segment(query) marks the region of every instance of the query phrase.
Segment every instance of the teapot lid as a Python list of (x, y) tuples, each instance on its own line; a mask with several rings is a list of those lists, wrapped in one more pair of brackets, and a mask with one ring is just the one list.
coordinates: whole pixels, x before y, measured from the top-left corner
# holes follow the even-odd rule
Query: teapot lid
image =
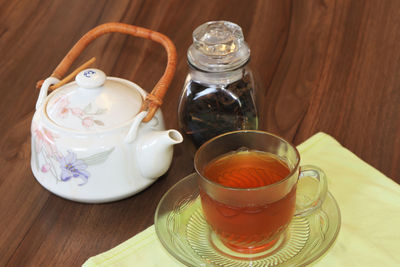
[(140, 92), (140, 87), (129, 81), (117, 78), (107, 77), (103, 71), (91, 68), (81, 71), (76, 77), (75, 81), (67, 84), (50, 94), (46, 105), (45, 110), (49, 119), (59, 126), (73, 130), (83, 131), (88, 132), (92, 131), (96, 132), (115, 127), (130, 121), (139, 113), (142, 103), (142, 96)]

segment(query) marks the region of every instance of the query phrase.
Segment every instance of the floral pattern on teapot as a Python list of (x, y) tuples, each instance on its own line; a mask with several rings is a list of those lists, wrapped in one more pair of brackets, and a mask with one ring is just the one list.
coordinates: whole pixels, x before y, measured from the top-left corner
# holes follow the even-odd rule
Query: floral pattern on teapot
[(96, 117), (104, 114), (107, 112), (107, 108), (100, 108), (96, 107), (91, 103), (87, 104), (84, 108), (78, 107), (71, 107), (68, 97), (64, 95), (55, 100), (53, 105), (56, 111), (56, 116), (61, 119), (67, 119), (71, 115), (81, 120), (81, 125), (87, 129), (94, 127), (94, 125), (103, 126), (105, 125), (103, 121)]
[(79, 179), (80, 181), (79, 186), (85, 185), (88, 181), (90, 176), (90, 173), (88, 169), (90, 165), (100, 164), (106, 161), (108, 157), (113, 151), (114, 147), (103, 152), (97, 153), (85, 158), (77, 158), (77, 154), (75, 152), (68, 150), (67, 153), (62, 153), (56, 146), (57, 135), (56, 135), (44, 127), (34, 123), (32, 126), (33, 144), (32, 148), (33, 148), (37, 157), (37, 168), (43, 173), (49, 173), (59, 182), (66, 182), (75, 179)]

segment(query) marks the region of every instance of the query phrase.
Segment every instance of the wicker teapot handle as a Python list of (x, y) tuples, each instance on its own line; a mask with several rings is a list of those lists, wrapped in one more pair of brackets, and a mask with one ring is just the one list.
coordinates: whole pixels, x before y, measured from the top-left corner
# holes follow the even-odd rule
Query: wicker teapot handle
[(166, 36), (160, 33), (147, 29), (122, 23), (111, 22), (100, 25), (94, 28), (85, 34), (72, 48), (53, 72), (51, 76), (60, 79), (65, 75), (71, 65), (87, 46), (95, 39), (104, 34), (115, 32), (127, 34), (151, 40), (160, 43), (165, 49), (167, 53), (167, 65), (164, 73), (151, 92), (147, 96), (142, 106), (141, 110), (147, 110), (148, 112), (147, 116), (142, 120), (145, 122), (151, 120), (157, 110), (162, 103), (162, 100), (172, 80), (176, 68), (177, 60), (176, 48), (170, 39)]

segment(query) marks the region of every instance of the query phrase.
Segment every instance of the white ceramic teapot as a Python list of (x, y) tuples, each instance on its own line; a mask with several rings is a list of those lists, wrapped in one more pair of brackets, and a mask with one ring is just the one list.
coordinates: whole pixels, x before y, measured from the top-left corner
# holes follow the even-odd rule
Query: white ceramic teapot
[[(170, 40), (162, 34), (130, 25), (118, 23), (108, 23), (99, 26), (87, 33), (71, 50), (49, 78), (42, 83), (32, 123), (32, 149), (31, 165), (34, 176), (42, 186), (55, 194), (68, 199), (81, 202), (96, 203), (113, 201), (128, 197), (146, 188), (167, 171), (172, 159), (173, 145), (182, 142), (183, 138), (177, 130), (164, 130), (164, 123), (162, 113), (158, 108), (175, 71), (176, 61), (175, 48)], [(168, 55), (168, 63), (164, 75), (150, 94), (132, 82), (119, 78), (107, 77), (100, 69), (86, 69), (79, 72), (74, 82), (67, 83), (48, 95), (49, 86), (56, 84), (61, 85), (60, 79), (83, 49), (93, 40), (99, 36), (109, 32), (121, 32), (157, 41), (166, 48)]]

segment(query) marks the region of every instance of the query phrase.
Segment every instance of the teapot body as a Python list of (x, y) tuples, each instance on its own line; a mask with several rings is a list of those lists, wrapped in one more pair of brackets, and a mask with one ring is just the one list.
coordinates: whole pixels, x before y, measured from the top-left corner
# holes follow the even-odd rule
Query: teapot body
[[(144, 189), (152, 184), (158, 177), (147, 177), (143, 175), (139, 163), (140, 155), (136, 152), (142, 145), (141, 136), (147, 136), (152, 132), (165, 130), (163, 117), (159, 108), (154, 117), (147, 123), (141, 122), (136, 130), (136, 139), (128, 143), (124, 140), (130, 129), (134, 118), (118, 126), (101, 130), (101, 127), (107, 127), (106, 122), (101, 120), (101, 115), (105, 110), (91, 105), (90, 110), (86, 107), (72, 106), (66, 97), (57, 101), (65, 101), (56, 109), (61, 121), (65, 120), (67, 124), (75, 123), (82, 125), (82, 130), (71, 130), (51, 121), (45, 109), (53, 92), (36, 111), (32, 121), (31, 132), (32, 136), (31, 163), (32, 172), (39, 183), (54, 194), (74, 201), (92, 203), (110, 202), (128, 197)], [(108, 79), (126, 83), (145, 98), (147, 93), (134, 83), (122, 79), (110, 77)], [(170, 150), (168, 153), (153, 155), (159, 161), (170, 165), (172, 159)], [(84, 113), (92, 114), (86, 117)], [(97, 126), (100, 130), (93, 130)], [(92, 128), (89, 132), (84, 130)]]

